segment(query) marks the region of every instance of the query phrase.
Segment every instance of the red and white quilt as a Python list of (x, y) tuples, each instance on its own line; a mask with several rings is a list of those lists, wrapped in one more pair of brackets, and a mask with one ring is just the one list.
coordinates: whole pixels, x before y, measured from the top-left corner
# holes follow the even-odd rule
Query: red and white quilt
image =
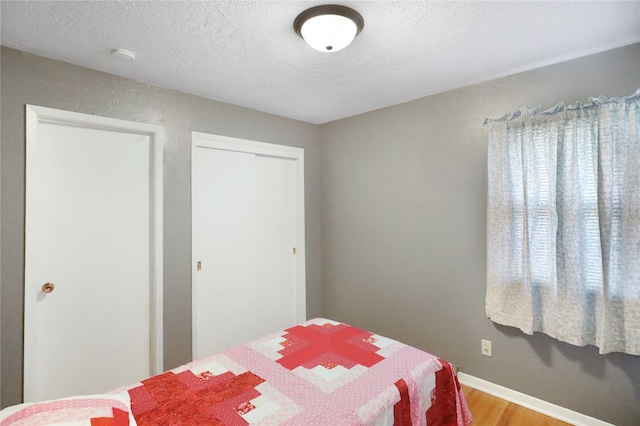
[(325, 319), (315, 319), (202, 360), (196, 361), (143, 381), (125, 390), (131, 400), (131, 412), (138, 426), (165, 425), (334, 425), (338, 424), (395, 425), (468, 425), (471, 418), (454, 372), (449, 363), (410, 346), (348, 325)]

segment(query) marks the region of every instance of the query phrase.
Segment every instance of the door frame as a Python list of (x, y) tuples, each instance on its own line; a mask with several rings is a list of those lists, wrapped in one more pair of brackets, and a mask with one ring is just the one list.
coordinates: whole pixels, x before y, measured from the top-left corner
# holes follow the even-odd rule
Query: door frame
[(195, 208), (197, 201), (193, 191), (196, 172), (196, 155), (198, 148), (205, 148), (247, 153), (295, 160), (295, 185), (296, 257), (295, 261), (296, 269), (296, 304), (295, 309), (297, 322), (302, 322), (306, 320), (306, 278), (305, 259), (306, 255), (305, 242), (304, 175), (304, 149), (300, 148), (217, 135), (192, 131), (191, 144), (191, 197), (192, 267), (192, 278), (191, 282), (192, 294), (192, 359), (196, 356), (196, 348), (197, 310), (195, 301), (197, 300), (197, 268), (198, 256), (194, 236), (198, 234)]
[[(150, 195), (151, 228), (150, 233), (150, 275), (151, 283), (150, 306), (151, 324), (150, 337), (151, 369), (154, 374), (163, 373), (163, 367), (163, 151), (164, 129), (160, 126), (104, 117), (26, 104), (26, 111), (25, 222), (25, 260), (24, 279), (25, 289), (38, 284), (33, 282), (37, 277), (30, 265), (37, 265), (36, 239), (37, 232), (32, 225), (34, 213), (30, 207), (35, 205), (35, 191), (29, 191), (37, 186), (37, 174), (29, 172), (29, 160), (36, 157), (37, 147), (38, 127), (40, 123), (53, 123), (61, 125), (144, 135), (150, 137), (150, 180), (151, 184)], [(32, 391), (37, 379), (33, 374), (36, 357), (35, 350), (35, 341), (31, 337), (36, 333), (26, 333), (35, 327), (34, 314), (36, 308), (34, 298), (25, 298), (24, 307), (24, 350), (23, 383), (24, 401), (32, 400)]]

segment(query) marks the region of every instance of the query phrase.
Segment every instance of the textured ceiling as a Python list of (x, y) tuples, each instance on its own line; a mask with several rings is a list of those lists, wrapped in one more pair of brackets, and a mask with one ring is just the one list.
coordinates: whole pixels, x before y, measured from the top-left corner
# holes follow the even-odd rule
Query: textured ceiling
[[(332, 54), (320, 53), (310, 48), (294, 32), (292, 22), (301, 11), (324, 2), (311, 1), (11, 1), (1, 0), (1, 42), (5, 46), (119, 75), (147, 83), (271, 113), (318, 124), (511, 74), (591, 54), (640, 41), (640, 1), (567, 2), (563, 1), (516, 2), (502, 1), (480, 2), (437, 1), (339, 1), (356, 10), (365, 18), (364, 30), (347, 49)], [(110, 50), (119, 46), (137, 53), (136, 62), (118, 61), (111, 57)]]

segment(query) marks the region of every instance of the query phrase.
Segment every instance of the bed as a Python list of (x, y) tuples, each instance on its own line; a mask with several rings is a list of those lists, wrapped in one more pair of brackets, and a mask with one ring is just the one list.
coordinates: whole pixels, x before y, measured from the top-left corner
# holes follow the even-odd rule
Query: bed
[(1, 411), (2, 426), (58, 424), (100, 426), (197, 425), (271, 425), (278, 424), (301, 425), (468, 425), (471, 418), (453, 368), (450, 363), (400, 342), (331, 320), (318, 318), (245, 344), (233, 347), (219, 354), (192, 362), (164, 373), (102, 395), (84, 396), (33, 404), (21, 404)]

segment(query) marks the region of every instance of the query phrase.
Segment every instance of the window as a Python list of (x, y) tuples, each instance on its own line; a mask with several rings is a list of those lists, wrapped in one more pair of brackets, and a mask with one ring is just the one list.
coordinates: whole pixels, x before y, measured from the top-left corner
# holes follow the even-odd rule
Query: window
[(588, 103), (565, 107), (561, 105), (544, 112), (523, 109), (500, 119), (486, 119), (485, 124), (489, 137), (489, 157), (487, 291), (486, 307), (489, 318), (501, 324), (518, 327), (528, 334), (538, 331), (576, 345), (597, 345), (602, 353), (617, 351), (640, 355), (640, 89), (635, 95), (621, 99), (593, 99)]

